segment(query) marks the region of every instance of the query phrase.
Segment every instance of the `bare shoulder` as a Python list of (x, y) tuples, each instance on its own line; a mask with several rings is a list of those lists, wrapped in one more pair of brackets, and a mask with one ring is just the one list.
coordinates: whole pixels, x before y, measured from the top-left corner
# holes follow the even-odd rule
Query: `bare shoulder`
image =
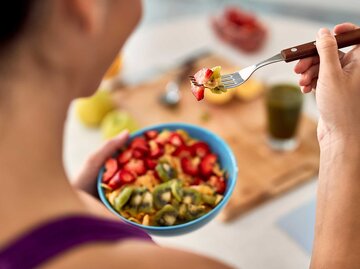
[(160, 247), (153, 243), (130, 240), (125, 241), (113, 244), (99, 244), (85, 245), (72, 250), (71, 252), (63, 254), (50, 262), (42, 268), (49, 269), (72, 268), (82, 269), (83, 268), (89, 269), (94, 268), (154, 268), (161, 269), (163, 268), (182, 269), (187, 266), (190, 268), (205, 269), (226, 269), (230, 267), (220, 262), (203, 256), (197, 255), (182, 251)]
[[(47, 269), (74, 268), (79, 269), (84, 268), (88, 269), (109, 268), (154, 268), (161, 269), (163, 268), (182, 269), (187, 266), (190, 268), (205, 269), (225, 269), (230, 267), (218, 261), (204, 256), (198, 255), (183, 251), (161, 247), (153, 243), (137, 240), (125, 240), (115, 243), (100, 243), (88, 244), (77, 247), (59, 256), (48, 263), (43, 268)], [(79, 192), (79, 196), (91, 214), (101, 217), (117, 220), (117, 218), (106, 209), (104, 205), (93, 197), (83, 192)]]

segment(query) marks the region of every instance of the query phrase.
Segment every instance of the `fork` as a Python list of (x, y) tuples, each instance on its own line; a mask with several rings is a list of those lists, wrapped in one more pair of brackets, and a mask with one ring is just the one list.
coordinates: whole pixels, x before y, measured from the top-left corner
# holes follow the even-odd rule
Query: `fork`
[[(245, 68), (233, 73), (221, 76), (221, 81), (226, 89), (234, 88), (242, 84), (247, 81), (254, 72), (258, 69), (267, 65), (282, 61), (289, 62), (302, 59), (304, 58), (318, 55), (315, 41), (311, 42), (289, 48), (283, 50), (278, 54), (277, 54), (272, 57), (254, 65)], [(335, 36), (339, 49), (358, 44), (360, 44), (360, 29), (356, 29), (345, 33), (340, 34)], [(196, 86), (205, 86), (197, 82), (194, 76), (190, 76), (191, 82)]]

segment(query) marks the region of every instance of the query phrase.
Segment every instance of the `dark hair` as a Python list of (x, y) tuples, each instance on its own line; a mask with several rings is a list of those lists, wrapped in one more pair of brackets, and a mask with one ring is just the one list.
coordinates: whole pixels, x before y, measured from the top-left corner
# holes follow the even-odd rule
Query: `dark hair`
[(4, 0), (1, 5), (0, 10), (0, 47), (8, 43), (14, 39), (23, 29), (29, 15), (31, 7), (32, 7), (34, 0)]

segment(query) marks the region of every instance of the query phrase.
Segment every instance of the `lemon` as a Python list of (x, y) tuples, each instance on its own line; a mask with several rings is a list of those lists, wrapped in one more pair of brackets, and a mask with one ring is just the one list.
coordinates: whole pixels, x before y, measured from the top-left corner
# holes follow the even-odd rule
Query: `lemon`
[(263, 83), (261, 81), (254, 79), (250, 79), (243, 84), (233, 89), (236, 94), (236, 96), (240, 99), (244, 101), (250, 101), (254, 99), (260, 95), (262, 93), (263, 93), (265, 88)]
[(106, 114), (115, 108), (115, 106), (112, 100), (110, 92), (103, 90), (98, 90), (93, 96), (86, 98), (80, 98), (75, 101), (75, 108), (76, 114), (80, 121), (82, 123), (86, 126), (91, 127), (98, 127)]
[(138, 128), (137, 122), (133, 119), (129, 113), (123, 111), (115, 110), (110, 112), (106, 115), (101, 123), (101, 131), (104, 138), (107, 139), (114, 137), (120, 133), (122, 131), (126, 129), (132, 132), (136, 131)]

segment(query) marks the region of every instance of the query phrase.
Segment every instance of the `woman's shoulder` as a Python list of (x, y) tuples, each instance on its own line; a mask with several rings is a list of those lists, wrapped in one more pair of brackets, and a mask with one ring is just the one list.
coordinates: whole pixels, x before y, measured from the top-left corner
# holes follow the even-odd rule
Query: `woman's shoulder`
[(166, 269), (170, 268), (175, 269), (191, 268), (204, 269), (228, 269), (232, 267), (210, 258), (184, 251), (167, 248), (163, 248), (148, 242), (129, 239), (129, 240), (120, 241), (113, 244), (106, 243), (104, 244), (98, 243), (91, 245), (84, 245), (60, 256), (50, 262), (43, 267), (45, 269), (61, 269), (65, 268), (88, 269), (109, 268), (114, 269), (119, 268), (147, 268)]
[[(156, 257), (156, 253), (161, 249), (155, 245), (149, 242), (131, 239), (124, 240), (120, 240), (115, 242), (95, 242), (91, 244), (87, 244), (81, 245), (59, 255), (53, 259), (48, 261), (42, 268), (49, 269), (78, 268), (77, 269), (85, 268), (88, 269), (94, 268), (144, 268), (149, 262), (147, 253), (153, 253), (152, 257)], [(145, 267), (149, 269), (153, 267)]]

